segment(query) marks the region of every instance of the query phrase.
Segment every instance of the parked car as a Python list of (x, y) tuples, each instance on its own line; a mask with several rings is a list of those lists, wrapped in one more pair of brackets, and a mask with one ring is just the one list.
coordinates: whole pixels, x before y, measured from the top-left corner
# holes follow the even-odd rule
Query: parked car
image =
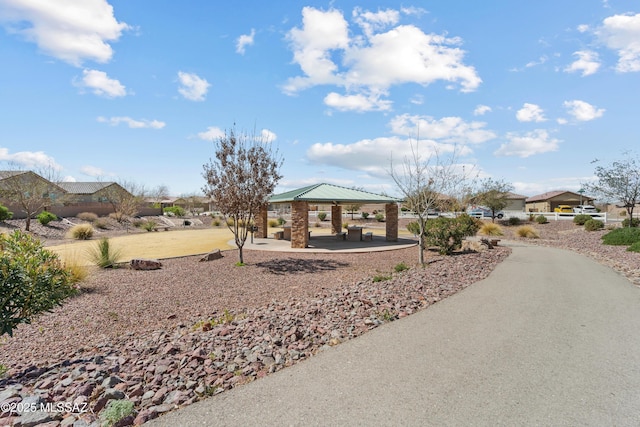
[(568, 205), (560, 205), (554, 209), (554, 212), (563, 213), (573, 213), (573, 207)]
[[(476, 208), (469, 211), (469, 215), (473, 217), (480, 218), (491, 218), (493, 217), (493, 213), (490, 209), (484, 208)], [(495, 213), (495, 218), (501, 219), (504, 217), (504, 213), (501, 211), (499, 211)]]
[(597, 209), (593, 206), (589, 205), (579, 205), (573, 208), (573, 213), (592, 214), (597, 213)]

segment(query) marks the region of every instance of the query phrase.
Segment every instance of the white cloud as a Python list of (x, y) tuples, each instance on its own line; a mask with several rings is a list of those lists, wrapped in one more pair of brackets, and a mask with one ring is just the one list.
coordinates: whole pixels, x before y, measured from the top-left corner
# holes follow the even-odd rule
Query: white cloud
[(523, 107), (517, 111), (516, 116), (517, 120), (521, 122), (542, 122), (546, 121), (543, 110), (539, 106), (535, 104), (528, 103), (524, 103)]
[(358, 112), (377, 111), (386, 111), (391, 110), (392, 102), (388, 100), (381, 100), (378, 95), (367, 95), (363, 94), (345, 95), (341, 95), (335, 92), (330, 92), (324, 99), (324, 103), (328, 106), (340, 111), (354, 111)]
[(104, 170), (98, 167), (90, 166), (91, 165), (87, 165), (80, 168), (80, 172), (86, 175), (93, 177), (97, 177), (104, 176), (105, 174)]
[(621, 72), (636, 72), (640, 71), (640, 13), (637, 14), (615, 15), (605, 18), (603, 24), (595, 33), (607, 47), (617, 52), (619, 59), (616, 69)]
[(567, 108), (569, 114), (579, 121), (589, 121), (603, 116), (605, 109), (598, 109), (594, 106), (584, 101), (578, 100), (574, 100), (570, 101), (565, 101), (563, 104), (565, 108)]
[(118, 22), (114, 15), (112, 6), (105, 0), (58, 1), (12, 0), (0, 2), (0, 19), (9, 33), (17, 34), (30, 42), (35, 43), (42, 52), (76, 66), (81, 66), (83, 62), (88, 60), (103, 63), (107, 62), (112, 58), (113, 52), (110, 42), (116, 42), (124, 31), (130, 28), (126, 23)]
[(180, 71), (178, 73), (179, 82), (181, 86), (179, 87), (178, 92), (188, 100), (197, 101), (204, 101), (206, 95), (210, 86), (211, 86), (206, 80), (193, 73), (188, 73)]
[(246, 35), (241, 35), (236, 41), (236, 52), (242, 55), (244, 55), (246, 46), (250, 46), (254, 44), (255, 30), (256, 29), (251, 29), (251, 30), (250, 34)]
[(83, 72), (83, 76), (81, 81), (74, 81), (74, 84), (78, 87), (91, 90), (95, 95), (102, 96), (109, 98), (124, 97), (127, 93), (126, 88), (118, 80), (109, 78), (106, 73), (102, 71), (85, 69)]
[(597, 53), (592, 51), (576, 51), (573, 55), (579, 58), (570, 65), (563, 70), (570, 73), (575, 72), (582, 72), (582, 76), (587, 76), (596, 73), (600, 66), (599, 58)]
[(260, 135), (260, 140), (263, 142), (267, 143), (275, 141), (277, 139), (277, 135), (273, 132), (268, 129), (262, 129)]
[(505, 136), (508, 142), (502, 145), (494, 154), (498, 156), (517, 156), (523, 158), (530, 157), (530, 156), (547, 152), (557, 151), (559, 146), (560, 140), (550, 137), (547, 131), (539, 129), (525, 134), (509, 133)]
[(531, 61), (524, 66), (527, 68), (531, 68), (536, 66), (541, 65), (547, 62), (548, 61), (548, 57), (546, 56), (542, 56), (536, 61)]
[(494, 132), (485, 129), (486, 123), (482, 122), (465, 122), (461, 117), (446, 117), (439, 119), (434, 119), (433, 117), (404, 114), (394, 117), (390, 122), (390, 126), (393, 133), (397, 135), (408, 136), (414, 138), (425, 138), (447, 143), (464, 144), (477, 144), (486, 142), (496, 137)]
[(484, 105), (479, 105), (474, 109), (473, 114), (473, 115), (478, 116), (480, 116), (492, 111), (491, 107)]
[(225, 137), (225, 131), (217, 127), (208, 127), (206, 131), (198, 133), (197, 137), (203, 140), (211, 141), (215, 141), (221, 138)]
[(108, 118), (102, 117), (98, 117), (96, 121), (103, 123), (107, 123), (112, 126), (116, 126), (122, 123), (127, 124), (129, 128), (144, 128), (161, 129), (165, 127), (166, 123), (161, 121), (155, 120), (148, 120), (144, 119), (140, 120), (136, 120), (129, 117), (112, 117)]
[[(361, 111), (372, 94), (386, 94), (391, 86), (409, 83), (415, 83), (426, 86), (437, 81), (444, 81), (450, 85), (458, 84), (463, 92), (474, 91), (482, 83), (474, 68), (463, 63), (464, 52), (459, 47), (461, 39), (426, 33), (413, 25), (398, 25), (399, 13), (393, 10), (371, 12), (357, 8), (353, 12), (354, 21), (362, 28), (363, 35), (353, 34), (350, 38), (350, 28), (342, 13), (336, 10), (323, 11), (312, 7), (305, 7), (302, 12), (303, 16), (302, 28), (292, 28), (287, 36), (294, 54), (293, 62), (300, 66), (303, 75), (289, 78), (283, 89), (286, 94), (293, 94), (316, 85), (332, 85), (344, 88), (348, 94), (342, 95), (332, 92), (328, 99), (343, 111), (351, 109)], [(368, 103), (379, 110), (382, 103)]]
[(420, 94), (415, 94), (417, 95), (412, 96), (409, 101), (410, 102), (415, 105), (422, 105), (424, 102), (424, 96)]
[(41, 151), (34, 152), (26, 151), (10, 153), (8, 149), (0, 147), (0, 161), (18, 165), (28, 169), (51, 168), (54, 170), (61, 170), (62, 166), (56, 163), (54, 158)]
[(62, 182), (77, 182), (76, 178), (72, 176), (68, 175), (62, 178)]

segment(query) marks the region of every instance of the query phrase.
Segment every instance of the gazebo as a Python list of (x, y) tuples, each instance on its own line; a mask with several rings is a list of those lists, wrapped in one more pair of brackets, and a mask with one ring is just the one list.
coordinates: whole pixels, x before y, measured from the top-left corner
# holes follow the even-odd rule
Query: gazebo
[[(364, 191), (352, 189), (330, 184), (322, 183), (275, 195), (270, 198), (269, 203), (274, 204), (291, 203), (291, 248), (306, 248), (308, 244), (309, 234), (308, 213), (310, 204), (331, 204), (331, 224), (333, 233), (342, 233), (342, 204), (384, 204), (386, 221), (386, 241), (398, 241), (398, 199)], [(265, 206), (256, 219), (256, 223), (258, 230), (258, 237), (267, 238), (267, 207)]]

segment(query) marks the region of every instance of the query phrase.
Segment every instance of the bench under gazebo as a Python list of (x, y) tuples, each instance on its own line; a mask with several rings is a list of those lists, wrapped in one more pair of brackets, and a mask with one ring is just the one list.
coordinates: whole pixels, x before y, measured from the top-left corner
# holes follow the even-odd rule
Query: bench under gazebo
[[(332, 233), (337, 234), (342, 233), (342, 205), (357, 204), (385, 204), (386, 241), (398, 241), (398, 199), (369, 192), (324, 183), (320, 183), (272, 196), (269, 201), (270, 204), (291, 204), (291, 248), (307, 248), (309, 238), (309, 228), (308, 217), (310, 204), (331, 204), (331, 223)], [(267, 208), (265, 207), (256, 218), (256, 223), (258, 230), (258, 237), (267, 238)]]

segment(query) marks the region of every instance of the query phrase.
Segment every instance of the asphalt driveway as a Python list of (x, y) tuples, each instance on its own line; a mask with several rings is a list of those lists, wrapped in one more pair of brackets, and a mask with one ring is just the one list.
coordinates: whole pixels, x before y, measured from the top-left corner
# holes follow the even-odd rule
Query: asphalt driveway
[(640, 426), (640, 290), (614, 271), (578, 254), (557, 249), (513, 244), (513, 253), (488, 278), (441, 302), (409, 317), (385, 325), (358, 338), (335, 347), (304, 362), (265, 378), (171, 413), (151, 422), (150, 426), (259, 425), (329, 425), (530, 426)]

